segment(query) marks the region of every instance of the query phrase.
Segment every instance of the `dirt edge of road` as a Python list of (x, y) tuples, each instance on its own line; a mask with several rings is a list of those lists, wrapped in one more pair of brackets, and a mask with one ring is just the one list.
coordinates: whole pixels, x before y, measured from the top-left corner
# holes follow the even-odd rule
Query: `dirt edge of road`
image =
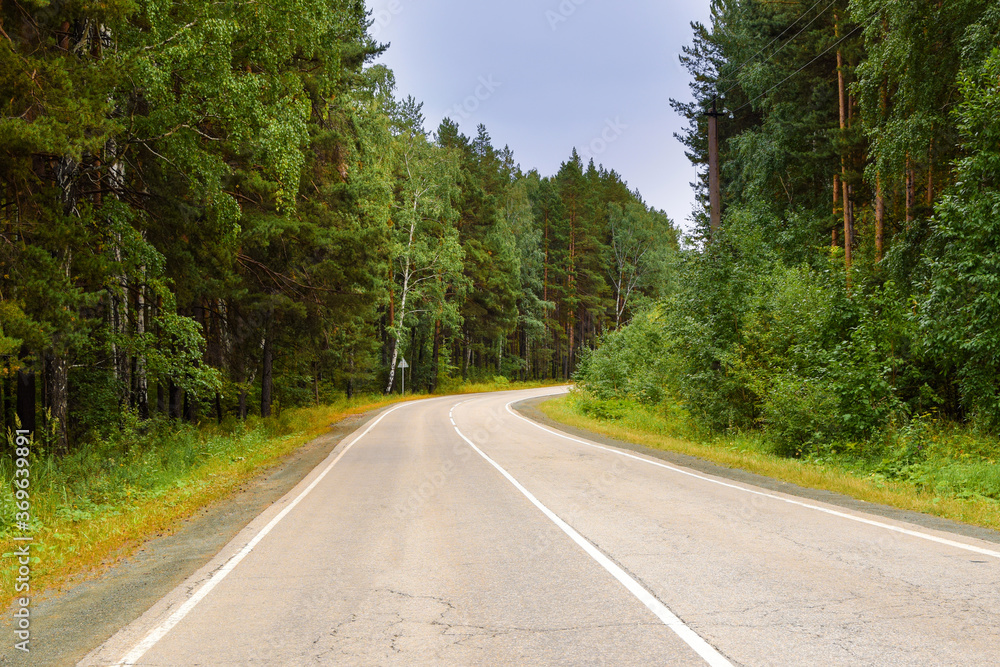
[(541, 397), (518, 402), (510, 406), (523, 416), (561, 432), (615, 448), (627, 450), (710, 475), (805, 499), (817, 501), (843, 508), (908, 523), (929, 529), (1000, 544), (1000, 532), (925, 514), (858, 500), (847, 495), (800, 486), (740, 469), (722, 466), (693, 456), (656, 449), (637, 444), (615, 439), (561, 423), (545, 415), (537, 406), (552, 397)]
[(330, 426), (331, 430), (288, 455), (282, 461), (241, 486), (239, 491), (206, 507), (190, 518), (174, 533), (148, 541), (133, 555), (118, 562), (92, 577), (58, 591), (47, 591), (31, 601), (31, 653), (15, 650), (11, 614), (5, 612), (0, 622), (0, 665), (74, 665), (118, 631), (139, 617), (150, 607), (209, 561), (251, 521), (292, 489), (325, 459), (347, 436), (391, 406), (350, 416)]

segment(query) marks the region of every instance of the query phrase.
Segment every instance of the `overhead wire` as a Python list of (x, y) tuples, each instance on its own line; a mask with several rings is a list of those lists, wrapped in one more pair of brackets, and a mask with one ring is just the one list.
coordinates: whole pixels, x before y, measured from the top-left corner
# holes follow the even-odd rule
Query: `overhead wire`
[(758, 100), (774, 90), (805, 69), (814, 63), (834, 48), (838, 46), (859, 31), (864, 26), (859, 25), (830, 46), (814, 58), (781, 81), (755, 97), (731, 113), (737, 113), (750, 106)]
[[(767, 45), (741, 64), (728, 78), (734, 78), (753, 60), (790, 29), (800, 20), (820, 4), (823, 0), (818, 0), (815, 4), (804, 12), (783, 31)], [(768, 61), (779, 53), (814, 23), (818, 19), (822, 16), (835, 4), (837, 0), (833, 0), (821, 11), (817, 14), (796, 33), (782, 44), (779, 48), (768, 56)], [(740, 85), (738, 81), (717, 96), (723, 97)]]

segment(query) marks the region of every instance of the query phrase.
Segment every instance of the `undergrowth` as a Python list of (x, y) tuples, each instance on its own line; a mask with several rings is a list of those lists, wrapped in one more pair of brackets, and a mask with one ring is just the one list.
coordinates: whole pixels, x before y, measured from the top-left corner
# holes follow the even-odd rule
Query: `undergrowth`
[(739, 467), (806, 486), (817, 486), (874, 502), (880, 502), (993, 528), (1000, 528), (1000, 464), (996, 439), (928, 413), (890, 428), (871, 440), (818, 443), (791, 453), (760, 430), (711, 432), (702, 429), (679, 402), (669, 400), (653, 405), (622, 399), (600, 399), (585, 391), (577, 389), (568, 396), (544, 404), (543, 410), (555, 419), (647, 445), (702, 457), (728, 466)]

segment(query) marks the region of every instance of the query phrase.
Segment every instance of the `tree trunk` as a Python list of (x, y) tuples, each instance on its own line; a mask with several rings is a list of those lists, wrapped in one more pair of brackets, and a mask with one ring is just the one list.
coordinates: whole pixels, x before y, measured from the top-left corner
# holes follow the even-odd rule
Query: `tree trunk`
[(318, 406), (320, 402), (319, 377), (320, 374), (319, 363), (314, 361), (313, 366), (313, 384), (314, 404)]
[(912, 166), (909, 155), (907, 155), (906, 160), (905, 189), (905, 219), (907, 224), (912, 223), (915, 217), (914, 209), (915, 205), (916, 194), (915, 190), (916, 186), (915, 181), (916, 180), (915, 171)]
[[(846, 269), (850, 270), (852, 265), (853, 243), (853, 220), (849, 186), (847, 176), (847, 163), (846, 156), (842, 151), (841, 162), (841, 179), (842, 183), (844, 232), (845, 264)], [(837, 57), (839, 107), (839, 121), (842, 138), (847, 128), (848, 104), (844, 73), (844, 65), (842, 51), (838, 49)], [(839, 24), (838, 24), (837, 32), (839, 36)]]
[(711, 111), (708, 115), (709, 182), (710, 202), (710, 226), (711, 236), (715, 236), (721, 226), (721, 202), (720, 179), (720, 170), (718, 146), (718, 116), (715, 99), (713, 101)]
[(269, 327), (264, 340), (262, 356), (262, 376), (261, 399), (261, 417), (267, 417), (271, 416), (272, 406), (272, 381), (273, 365), (272, 334)]
[(569, 378), (572, 367), (575, 345), (575, 328), (576, 313), (572, 311), (569, 313), (568, 332), (568, 342), (564, 376), (564, 380)]
[(848, 270), (852, 267), (853, 261), (854, 228), (853, 221), (853, 204), (851, 200), (851, 187), (845, 184), (842, 188), (844, 201), (844, 237), (845, 259), (845, 265)]
[(435, 324), (432, 357), (431, 388), (432, 393), (437, 390), (439, 379), (439, 360), (441, 336), (441, 321), (436, 319)]
[[(148, 382), (146, 368), (146, 355), (141, 352), (135, 357), (133, 366), (134, 394), (135, 406), (141, 419), (149, 419), (149, 411)], [(140, 284), (137, 291), (136, 308), (136, 336), (140, 340), (144, 337), (146, 330), (146, 307), (144, 293), (144, 285)], [(140, 275), (144, 274), (144, 269), (140, 269)]]
[(34, 370), (22, 368), (17, 373), (17, 387), (16, 414), (21, 424), (20, 428), (34, 433), (36, 429), (36, 383)]
[(876, 174), (876, 191), (875, 214), (876, 229), (875, 230), (876, 262), (881, 262), (884, 254), (884, 226), (886, 209), (881, 174)]
[(350, 399), (354, 397), (354, 384), (355, 362), (355, 358), (353, 350), (348, 355), (348, 373), (346, 390), (347, 398)]
[(928, 166), (928, 175), (926, 199), (926, 204), (929, 209), (933, 208), (934, 196), (934, 164), (933, 160), (934, 142), (932, 138), (929, 145)]
[(384, 393), (388, 395), (388, 394), (392, 393), (394, 384), (396, 367), (399, 357), (399, 347), (400, 347), (398, 338), (394, 336), (393, 339), (394, 340), (393, 351), (390, 359), (389, 368), (390, 366), (388, 382)]
[(462, 363), (462, 378), (464, 382), (468, 380), (469, 362), (471, 358), (471, 346), (468, 332), (466, 331), (463, 336), (461, 353)]
[(465, 362), (465, 366), (467, 370), (465, 374), (465, 378), (467, 379), (472, 365), (473, 352), (473, 348), (471, 344), (471, 339), (467, 343), (465, 353), (466, 357)]
[(50, 352), (45, 354), (45, 372), (46, 392), (49, 400), (50, 418), (49, 428), (54, 431), (56, 452), (66, 454), (68, 451), (68, 363), (65, 356)]
[(181, 419), (182, 415), (183, 397), (183, 390), (172, 381), (169, 382), (169, 416), (173, 419)]
[[(833, 214), (835, 219), (839, 219), (840, 201), (840, 178), (839, 174), (834, 174), (833, 179)], [(839, 246), (839, 220), (832, 230), (832, 247), (835, 248)]]

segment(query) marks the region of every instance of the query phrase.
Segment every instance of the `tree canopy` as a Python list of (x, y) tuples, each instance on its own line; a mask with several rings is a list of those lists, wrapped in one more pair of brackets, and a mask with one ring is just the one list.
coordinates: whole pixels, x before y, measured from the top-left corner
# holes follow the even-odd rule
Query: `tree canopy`
[[(609, 335), (603, 348), (587, 358), (579, 378), (601, 395), (676, 402), (710, 430), (763, 430), (785, 453), (798, 454), (834, 443), (873, 443), (930, 415), (995, 435), (1000, 428), (1000, 300), (997, 295), (1000, 212), (998, 193), (1000, 5), (996, 0), (806, 1), (714, 0), (710, 25), (693, 24), (693, 40), (680, 59), (690, 74), (694, 103), (672, 103), (690, 124), (679, 136), (692, 162), (700, 167), (698, 229), (675, 265), (673, 288), (628, 331)], [(706, 111), (717, 108), (723, 223), (715, 234), (709, 224)], [(642, 385), (617, 380), (612, 368), (656, 355), (661, 361), (642, 370)]]
[(386, 47), (371, 39), (371, 18), (360, 0), (249, 2), (69, 1), (4, 4), (0, 14), (0, 327), (0, 412), (5, 430), (27, 419), (62, 453), (128, 418), (225, 419), (321, 400), (337, 392), (398, 390), (398, 360), (407, 358), (414, 390), (434, 389), (444, 378), (569, 378), (583, 348), (595, 345), (601, 334), (626, 322), (645, 299), (658, 295), (658, 270), (677, 247), (678, 234), (663, 212), (652, 211), (617, 173), (571, 155), (554, 176), (522, 171), (509, 148), (497, 148), (485, 126), (468, 136), (450, 118), (429, 132), (417, 100), (395, 98), (393, 74), (374, 60)]

